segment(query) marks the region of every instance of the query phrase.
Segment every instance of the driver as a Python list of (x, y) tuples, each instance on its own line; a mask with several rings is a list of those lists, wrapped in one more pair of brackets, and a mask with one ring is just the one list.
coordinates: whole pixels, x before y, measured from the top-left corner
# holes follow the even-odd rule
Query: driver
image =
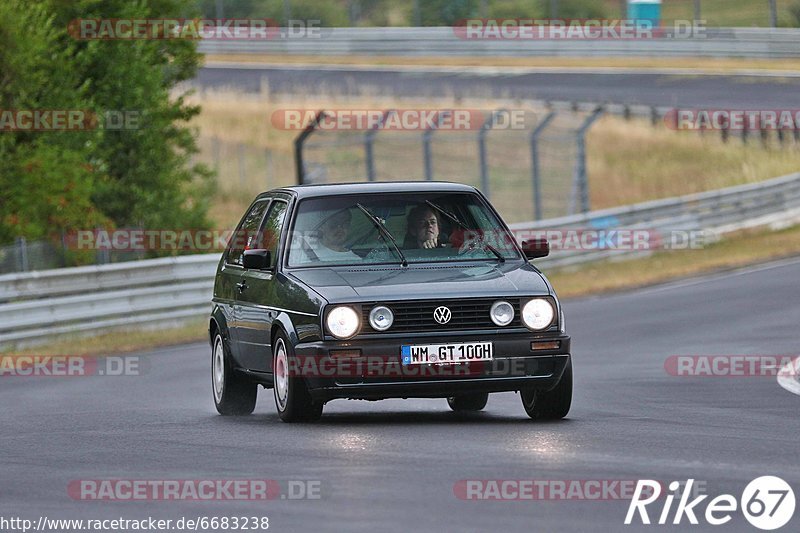
[(413, 208), (409, 213), (407, 221), (407, 234), (404, 241), (404, 248), (409, 249), (429, 249), (447, 246), (444, 242), (440, 242), (440, 227), (438, 214), (426, 205), (420, 205)]

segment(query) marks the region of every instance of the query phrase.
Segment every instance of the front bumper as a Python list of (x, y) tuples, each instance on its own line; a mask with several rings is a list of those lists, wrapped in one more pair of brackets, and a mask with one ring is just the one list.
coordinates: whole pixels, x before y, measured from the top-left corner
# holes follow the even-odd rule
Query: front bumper
[[(436, 398), (476, 392), (503, 392), (531, 388), (549, 390), (557, 385), (570, 358), (570, 336), (554, 334), (539, 335), (525, 331), (521, 332), (477, 332), (430, 335), (415, 334), (412, 338), (370, 338), (341, 341), (329, 340), (311, 343), (302, 343), (294, 348), (300, 362), (313, 361), (320, 364), (306, 365), (298, 374), (304, 377), (313, 398), (319, 401), (343, 398), (372, 400), (409, 397)], [(406, 366), (401, 365), (401, 346), (411, 344), (442, 344), (474, 342), (479, 341), (493, 342), (493, 361), (453, 365), (429, 364)], [(331, 350), (360, 351), (360, 356), (344, 360), (331, 358)], [(532, 343), (555, 342), (559, 345), (552, 349), (532, 349)]]

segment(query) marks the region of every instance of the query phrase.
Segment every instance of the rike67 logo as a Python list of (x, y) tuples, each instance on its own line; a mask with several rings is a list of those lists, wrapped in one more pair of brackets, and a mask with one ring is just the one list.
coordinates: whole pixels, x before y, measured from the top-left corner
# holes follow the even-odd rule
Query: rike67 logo
[[(749, 524), (761, 530), (775, 530), (787, 524), (794, 514), (796, 503), (795, 495), (789, 484), (781, 478), (773, 476), (762, 476), (751, 481), (745, 488), (739, 501), (731, 494), (721, 494), (708, 501), (702, 513), (702, 505), (709, 495), (699, 495), (690, 500), (694, 479), (687, 480), (685, 484), (677, 481), (671, 482), (668, 487), (669, 491), (663, 499), (663, 506), (660, 513), (652, 518), (661, 526), (668, 523), (679, 525), (685, 517), (689, 523), (695, 525), (699, 524), (698, 516), (708, 524), (716, 526), (729, 523), (739, 508)], [(656, 480), (638, 480), (624, 523), (628, 526), (638, 520), (647, 525), (652, 523), (647, 507), (662, 498), (662, 485)], [(672, 506), (677, 496), (678, 502), (673, 515)], [(658, 511), (656, 503), (649, 511)], [(683, 485), (683, 492), (677, 493)]]

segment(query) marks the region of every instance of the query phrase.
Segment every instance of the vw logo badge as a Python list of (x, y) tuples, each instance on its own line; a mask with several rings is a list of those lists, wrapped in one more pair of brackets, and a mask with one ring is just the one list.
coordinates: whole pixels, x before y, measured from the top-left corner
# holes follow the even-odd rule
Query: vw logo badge
[(448, 323), (451, 320), (452, 316), (451, 310), (448, 307), (442, 306), (435, 308), (433, 315), (436, 322), (443, 325)]

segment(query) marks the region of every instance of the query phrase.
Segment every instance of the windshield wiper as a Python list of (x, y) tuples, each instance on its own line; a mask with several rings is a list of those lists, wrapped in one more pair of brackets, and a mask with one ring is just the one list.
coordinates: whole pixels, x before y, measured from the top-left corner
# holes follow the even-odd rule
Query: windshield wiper
[(387, 229), (383, 225), (379, 218), (375, 215), (367, 208), (358, 202), (356, 205), (370, 220), (377, 229), (381, 235), (391, 243), (401, 260), (401, 266), (406, 267), (408, 266), (408, 261), (400, 248), (397, 244), (395, 239)]
[[(470, 228), (469, 228), (454, 215), (436, 204), (426, 199), (425, 203), (429, 206), (442, 214), (457, 225), (464, 231), (476, 231)], [(487, 243), (481, 238), (480, 243), (484, 249), (493, 253), (501, 263), (504, 263), (506, 259), (495, 247)]]

